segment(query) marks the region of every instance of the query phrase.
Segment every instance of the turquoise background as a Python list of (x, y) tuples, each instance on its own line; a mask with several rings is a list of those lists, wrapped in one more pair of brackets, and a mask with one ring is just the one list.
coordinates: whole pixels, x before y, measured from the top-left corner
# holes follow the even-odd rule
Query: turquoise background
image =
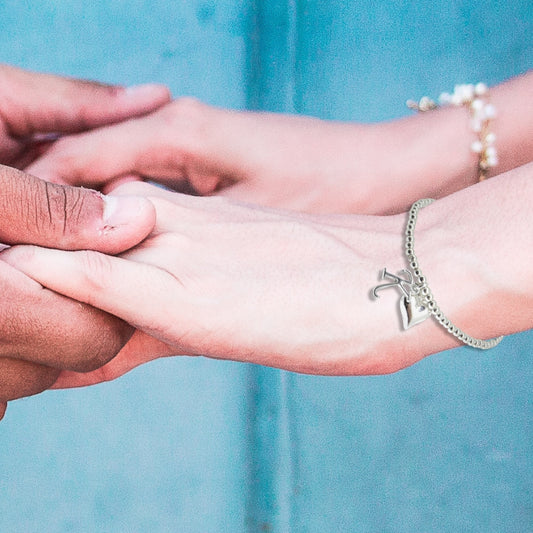
[[(55, 532), (366, 532), (521, 533), (533, 531), (533, 464), (531, 331), (505, 339), (501, 346), (484, 354), (467, 348), (439, 354), (395, 375), (364, 378), (330, 378), (303, 376), (255, 366), (182, 357), (153, 362), (112, 383), (83, 390), (56, 391), (12, 403), (0, 428), (0, 533)], [(492, 84), (533, 67), (533, 5), (530, 0), (499, 1), (493, 0), (345, 1), (205, 1), (3, 0), (0, 4), (0, 60), (33, 69), (129, 84), (154, 80), (168, 84), (175, 95), (191, 94), (215, 105), (306, 113), (334, 119), (378, 121), (403, 115), (405, 99), (448, 90), (456, 83), (483, 80)]]

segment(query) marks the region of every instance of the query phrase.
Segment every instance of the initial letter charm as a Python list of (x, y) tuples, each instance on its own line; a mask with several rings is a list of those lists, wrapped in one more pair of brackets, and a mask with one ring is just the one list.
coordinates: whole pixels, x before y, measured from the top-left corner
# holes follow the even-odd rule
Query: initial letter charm
[(404, 273), (406, 277), (405, 279), (390, 273), (385, 268), (382, 272), (381, 279), (388, 279), (392, 282), (379, 285), (374, 288), (372, 292), (375, 297), (379, 297), (377, 293), (380, 290), (391, 287), (399, 287), (403, 293), (399, 302), (401, 316), (404, 329), (407, 329), (420, 323), (429, 317), (431, 313), (427, 306), (423, 305), (418, 294), (413, 289), (413, 277), (410, 271), (404, 269), (399, 272)]

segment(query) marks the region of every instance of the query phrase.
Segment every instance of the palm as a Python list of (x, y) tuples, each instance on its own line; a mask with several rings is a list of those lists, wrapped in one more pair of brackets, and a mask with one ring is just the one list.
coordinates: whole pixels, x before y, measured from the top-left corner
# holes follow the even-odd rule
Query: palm
[(133, 336), (115, 358), (101, 368), (88, 372), (83, 372), (65, 371), (61, 372), (53, 388), (72, 388), (93, 385), (99, 383), (113, 380), (127, 373), (136, 367), (155, 359), (165, 357), (176, 355), (176, 348), (155, 339), (139, 330), (136, 330)]

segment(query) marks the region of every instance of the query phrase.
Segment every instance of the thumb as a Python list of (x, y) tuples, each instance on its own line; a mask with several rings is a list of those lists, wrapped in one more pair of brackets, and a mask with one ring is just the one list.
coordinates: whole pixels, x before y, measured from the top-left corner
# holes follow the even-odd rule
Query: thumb
[(0, 420), (2, 420), (5, 414), (7, 407), (7, 403), (3, 402), (0, 402)]
[(0, 102), (8, 102), (7, 108), (0, 104), (1, 116), (10, 134), (15, 137), (26, 137), (38, 133), (65, 133), (82, 131), (113, 122), (117, 122), (130, 117), (147, 113), (156, 109), (170, 100), (169, 90), (162, 85), (151, 84), (128, 88), (106, 85), (95, 82), (71, 79), (53, 75), (30, 72), (7, 65), (0, 65)]
[(83, 249), (92, 249), (106, 253), (115, 254), (130, 248), (146, 237), (152, 230), (155, 224), (155, 208), (146, 198), (132, 196), (116, 197), (105, 196), (93, 190), (51, 184), (14, 169), (0, 165), (0, 211), (2, 215), (2, 222), (0, 226), (0, 242), (7, 244), (37, 244), (41, 246), (70, 250)]

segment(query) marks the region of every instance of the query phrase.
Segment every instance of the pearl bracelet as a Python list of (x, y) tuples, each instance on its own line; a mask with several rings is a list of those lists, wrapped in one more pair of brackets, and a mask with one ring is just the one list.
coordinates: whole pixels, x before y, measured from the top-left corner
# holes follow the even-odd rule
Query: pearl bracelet
[(414, 249), (414, 232), (419, 210), (435, 201), (429, 198), (416, 201), (410, 209), (405, 234), (405, 252), (409, 267), (400, 271), (403, 277), (389, 273), (385, 267), (381, 274), (381, 279), (389, 279), (389, 282), (374, 287), (373, 294), (377, 299), (379, 290), (391, 287), (398, 287), (403, 293), (399, 303), (404, 329), (407, 329), (422, 322), (432, 316), (451, 334), (465, 344), (478, 349), (490, 349), (501, 342), (503, 336), (487, 340), (478, 339), (465, 333), (451, 322), (444, 314), (437, 304), (429, 288), (426, 278), (422, 273)]
[(488, 100), (488, 87), (484, 83), (456, 85), (453, 94), (441, 93), (438, 104), (427, 97), (422, 97), (419, 102), (408, 100), (406, 105), (411, 109), (420, 112), (425, 112), (444, 106), (468, 107), (470, 118), (470, 124), (472, 129), (477, 136), (477, 140), (471, 144), (471, 151), (478, 155), (478, 178), (480, 182), (486, 179), (491, 168), (497, 166), (498, 162), (497, 152), (494, 145), (496, 138), (494, 133), (490, 131), (490, 123), (496, 116), (496, 111), (494, 107)]

